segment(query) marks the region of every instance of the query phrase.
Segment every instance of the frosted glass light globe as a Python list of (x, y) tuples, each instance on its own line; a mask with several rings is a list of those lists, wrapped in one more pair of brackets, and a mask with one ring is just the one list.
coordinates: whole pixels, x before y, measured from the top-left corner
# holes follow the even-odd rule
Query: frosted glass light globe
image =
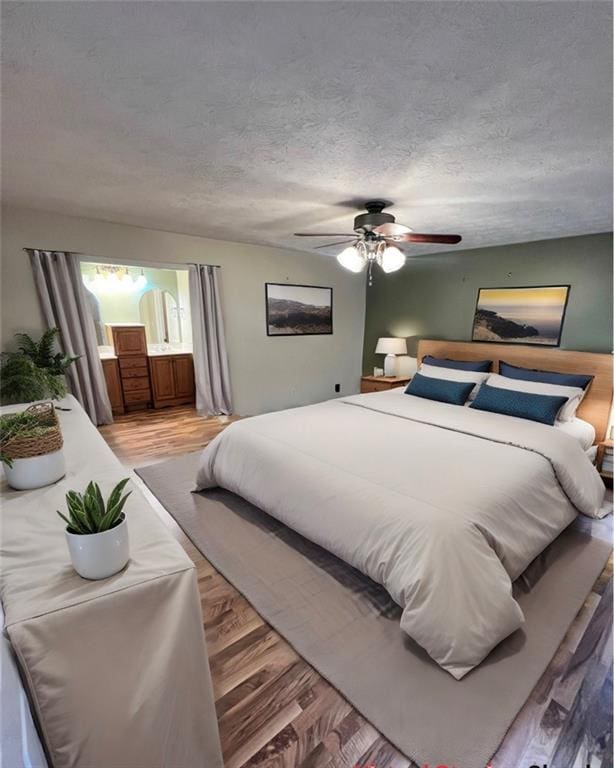
[(388, 246), (384, 251), (381, 260), (381, 267), (385, 273), (389, 273), (394, 272), (402, 268), (405, 263), (406, 259), (405, 255), (397, 248), (393, 246)]
[(360, 256), (357, 250), (354, 246), (350, 246), (337, 255), (337, 261), (346, 269), (355, 273), (359, 273), (364, 269), (366, 262), (364, 258)]
[(120, 288), (122, 292), (131, 292), (134, 288), (134, 282), (131, 276), (127, 270), (126, 271), (119, 280), (120, 284)]
[(366, 262), (364, 258), (359, 254), (357, 249), (352, 245), (348, 248), (344, 248), (337, 256), (337, 260), (342, 267), (351, 271), (349, 272), (361, 272), (365, 268)]

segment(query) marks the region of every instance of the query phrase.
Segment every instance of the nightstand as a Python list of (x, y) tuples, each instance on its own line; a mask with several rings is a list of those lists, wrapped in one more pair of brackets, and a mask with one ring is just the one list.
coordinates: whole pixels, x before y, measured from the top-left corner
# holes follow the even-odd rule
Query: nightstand
[(410, 377), (389, 377), (361, 376), (361, 393), (368, 393), (389, 390), (393, 388), (407, 385), (410, 381)]
[(596, 461), (596, 466), (599, 472), (606, 485), (612, 485), (613, 477), (614, 477), (613, 473), (602, 469), (602, 464), (606, 448), (614, 448), (614, 440), (608, 439), (598, 443), (598, 447)]

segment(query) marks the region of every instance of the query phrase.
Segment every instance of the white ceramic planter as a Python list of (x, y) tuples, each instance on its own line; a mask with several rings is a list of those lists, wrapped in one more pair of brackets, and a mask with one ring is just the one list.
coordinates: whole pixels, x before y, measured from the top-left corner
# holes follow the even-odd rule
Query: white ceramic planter
[(84, 578), (94, 580), (106, 578), (116, 573), (125, 567), (129, 559), (129, 540), (127, 523), (125, 517), (121, 524), (108, 531), (94, 534), (81, 535), (65, 532), (72, 563), (78, 574)]
[(17, 490), (33, 489), (52, 484), (64, 476), (66, 471), (63, 450), (61, 449), (48, 454), (27, 458), (14, 458), (12, 467), (4, 466), (5, 475), (8, 483), (11, 487)]

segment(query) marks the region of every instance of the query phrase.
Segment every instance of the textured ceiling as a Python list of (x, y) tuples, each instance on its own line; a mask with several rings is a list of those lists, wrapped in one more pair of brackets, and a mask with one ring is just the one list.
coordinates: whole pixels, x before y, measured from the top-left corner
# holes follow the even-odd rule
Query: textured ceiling
[[(611, 146), (611, 4), (590, 2), (507, 2), (3, 2), (3, 199), (9, 203), (216, 238), (307, 249), (309, 244), (291, 236), (295, 230), (350, 231), (355, 201), (380, 196), (395, 202), (391, 212), (416, 231), (459, 232), (465, 248), (611, 230), (612, 226)], [(406, 249), (415, 253), (433, 252), (437, 246)]]

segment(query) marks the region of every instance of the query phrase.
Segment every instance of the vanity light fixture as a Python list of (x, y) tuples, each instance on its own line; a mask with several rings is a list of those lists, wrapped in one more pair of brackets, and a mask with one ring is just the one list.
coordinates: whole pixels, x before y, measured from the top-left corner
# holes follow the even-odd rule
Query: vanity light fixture
[(148, 281), (144, 274), (144, 270), (141, 267), (141, 273), (136, 279), (131, 275), (128, 267), (100, 265), (96, 267), (96, 273), (93, 279), (85, 277), (84, 282), (87, 288), (95, 293), (129, 293), (143, 290), (146, 286)]

